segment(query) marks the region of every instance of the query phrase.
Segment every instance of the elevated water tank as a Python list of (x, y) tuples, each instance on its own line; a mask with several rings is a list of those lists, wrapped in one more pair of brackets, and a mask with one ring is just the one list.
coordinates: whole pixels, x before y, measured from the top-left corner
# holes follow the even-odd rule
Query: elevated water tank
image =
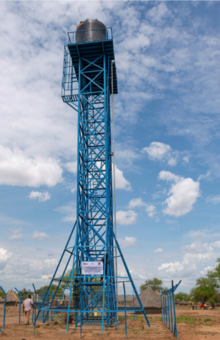
[(106, 40), (107, 38), (107, 30), (105, 25), (96, 19), (95, 20), (91, 19), (86, 19), (85, 21), (81, 21), (79, 25), (77, 27), (75, 39), (75, 43), (79, 43), (93, 41)]

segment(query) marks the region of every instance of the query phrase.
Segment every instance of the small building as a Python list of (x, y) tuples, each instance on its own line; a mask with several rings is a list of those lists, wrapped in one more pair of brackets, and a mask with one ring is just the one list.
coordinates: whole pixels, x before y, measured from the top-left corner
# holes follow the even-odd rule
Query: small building
[[(140, 298), (144, 308), (147, 314), (161, 314), (161, 299), (160, 294), (157, 293), (149, 288), (144, 289), (139, 295)], [(134, 304), (135, 306), (139, 306), (139, 303), (136, 297), (134, 300)], [(137, 313), (139, 313), (138, 311)]]
[[(126, 305), (130, 307), (131, 306), (133, 306), (133, 295), (126, 295)], [(118, 295), (118, 305), (120, 306), (124, 306), (124, 295)]]
[(7, 295), (6, 300), (6, 304), (12, 306), (17, 306), (17, 305), (20, 301), (16, 294), (12, 291), (12, 290), (8, 292)]

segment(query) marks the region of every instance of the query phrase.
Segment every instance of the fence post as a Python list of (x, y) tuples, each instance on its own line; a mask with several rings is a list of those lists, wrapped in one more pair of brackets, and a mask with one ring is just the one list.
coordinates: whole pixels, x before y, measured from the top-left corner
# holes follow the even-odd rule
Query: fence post
[[(34, 295), (29, 289), (29, 291), (33, 297), (33, 305), (35, 309), (34, 299), (35, 301), (34, 296)], [(32, 323), (34, 323), (34, 311), (32, 308)]]
[(37, 293), (35, 287), (36, 286), (32, 283), (34, 289), (35, 297), (34, 295), (35, 299), (35, 303), (34, 314), (34, 321), (36, 317), (37, 301)]
[(125, 283), (123, 282), (124, 296), (124, 301), (125, 315), (125, 329), (126, 339), (127, 337), (127, 325), (126, 310), (126, 294), (125, 287)]
[(2, 292), (3, 292), (5, 296), (4, 303), (4, 307), (3, 322), (3, 330), (5, 327), (5, 322), (6, 308), (6, 304), (7, 294), (1, 286), (0, 285), (0, 290), (2, 290)]
[(176, 338), (178, 337), (177, 330), (176, 319), (175, 304), (174, 294), (174, 290), (173, 279), (172, 282), (172, 294), (173, 302), (174, 316), (174, 334)]
[(170, 293), (170, 307), (171, 319), (171, 323), (172, 333), (173, 331), (173, 315), (172, 308), (173, 310), (172, 306), (173, 302), (172, 301), (172, 290)]
[[(133, 291), (133, 309), (134, 307), (134, 289)], [(135, 310), (133, 313), (133, 320), (135, 320)]]
[(160, 289), (160, 294), (161, 304), (161, 308), (162, 320), (163, 322), (163, 314), (162, 301), (162, 294)]
[(21, 310), (21, 302), (22, 298), (21, 294), (17, 289), (16, 287), (15, 289), (20, 296), (19, 309), (19, 326), (20, 324)]

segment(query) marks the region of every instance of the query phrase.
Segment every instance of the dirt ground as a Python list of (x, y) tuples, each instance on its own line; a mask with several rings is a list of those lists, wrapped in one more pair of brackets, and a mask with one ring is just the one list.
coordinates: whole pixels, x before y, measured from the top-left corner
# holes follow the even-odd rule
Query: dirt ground
[[(0, 332), (0, 339), (20, 340), (47, 339), (80, 339), (80, 331), (75, 329), (74, 325), (70, 325), (68, 334), (65, 330), (66, 325), (62, 321), (57, 318), (55, 322), (49, 322), (44, 324), (40, 322), (37, 325), (35, 335), (33, 325), (28, 326), (24, 326), (25, 318), (22, 313), (21, 321), (21, 325), (18, 325), (18, 307), (7, 307), (6, 320), (4, 332), (2, 335)], [(177, 321), (178, 339), (185, 340), (220, 339), (220, 308), (213, 310), (199, 310), (181, 309), (180, 307), (176, 309)], [(132, 313), (127, 313), (128, 337), (130, 339), (162, 339), (174, 339), (174, 336), (170, 330), (165, 326), (161, 320), (161, 315), (148, 315), (151, 327), (148, 327), (143, 317), (138, 315), (135, 321), (133, 319)], [(103, 330), (107, 333), (101, 334), (101, 327), (87, 326), (83, 329), (83, 339), (92, 339), (96, 338), (109, 339), (118, 339), (125, 338), (124, 317), (122, 313), (119, 317), (119, 326), (117, 330), (113, 327)], [(0, 327), (2, 330), (2, 324), (3, 310), (0, 305)]]

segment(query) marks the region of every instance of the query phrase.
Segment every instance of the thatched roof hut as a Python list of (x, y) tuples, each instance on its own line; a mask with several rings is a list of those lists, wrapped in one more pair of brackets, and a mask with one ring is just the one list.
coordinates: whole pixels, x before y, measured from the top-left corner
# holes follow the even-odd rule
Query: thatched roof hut
[(175, 302), (175, 304), (180, 304), (181, 300), (180, 299), (176, 299)]
[(7, 293), (6, 302), (9, 303), (13, 303), (11, 304), (15, 303), (19, 303), (20, 300), (19, 299), (15, 293), (11, 290), (11, 291)]
[(188, 303), (186, 301), (182, 300), (180, 303), (180, 305), (187, 305)]
[(0, 303), (4, 303), (4, 300), (1, 296), (0, 299)]
[[(133, 295), (126, 295), (126, 302), (134, 301), (133, 300)], [(124, 302), (124, 295), (118, 295), (118, 302)]]
[[(149, 288), (146, 288), (145, 290), (141, 292), (139, 296), (142, 302), (144, 308), (154, 307), (157, 308), (161, 308), (161, 300), (160, 295), (159, 295), (155, 292)], [(138, 300), (135, 298), (134, 300), (134, 304), (135, 306), (139, 306)]]

